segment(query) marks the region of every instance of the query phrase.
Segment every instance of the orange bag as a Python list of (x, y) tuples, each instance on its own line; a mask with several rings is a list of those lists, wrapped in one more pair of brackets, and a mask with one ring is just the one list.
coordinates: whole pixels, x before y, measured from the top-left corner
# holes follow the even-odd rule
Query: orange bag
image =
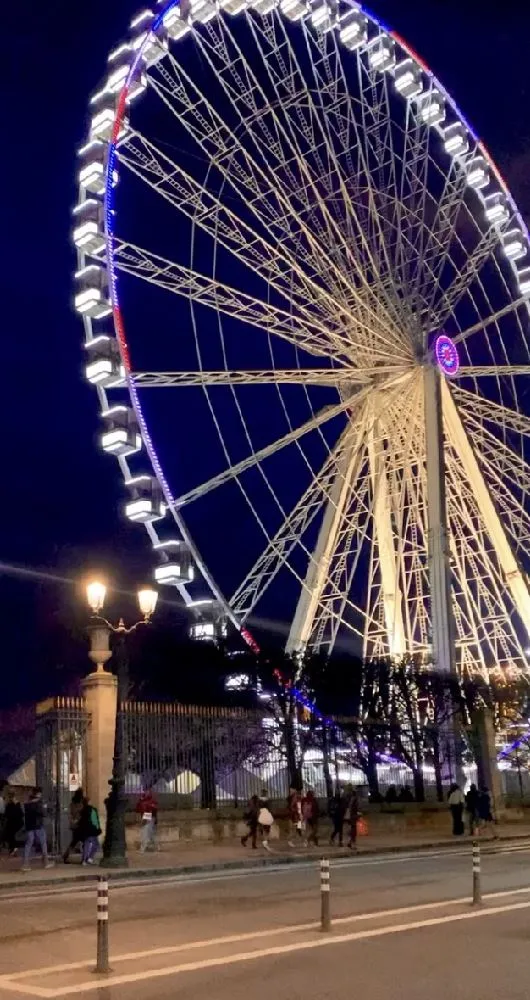
[(368, 833), (368, 825), (365, 819), (361, 817), (357, 822), (357, 832), (358, 836), (366, 836)]

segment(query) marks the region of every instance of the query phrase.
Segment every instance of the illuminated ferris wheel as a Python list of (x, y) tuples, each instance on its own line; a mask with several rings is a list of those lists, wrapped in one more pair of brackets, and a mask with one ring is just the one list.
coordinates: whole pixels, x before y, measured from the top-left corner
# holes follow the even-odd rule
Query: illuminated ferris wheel
[(74, 213), (74, 241), (78, 251), (75, 304), (85, 323), (88, 380), (97, 387), (103, 424), (101, 447), (117, 457), (126, 485), (125, 517), (144, 524), (154, 545), (157, 582), (176, 585), (196, 615), (195, 635), (210, 635), (229, 621), (251, 642), (249, 626), (267, 608), (290, 622), (286, 648), (330, 651), (348, 645), (369, 656), (419, 654), (446, 670), (526, 669), (530, 627), (530, 603), (525, 564), (530, 540), (528, 431), (523, 401), (530, 369), (529, 334), (530, 260), (526, 228), (495, 164), (442, 85), (403, 40), (354, 3), (302, 0), (167, 0), (133, 18), (127, 39), (110, 55), (106, 79), (92, 100), (88, 140), (79, 153), (79, 202)]

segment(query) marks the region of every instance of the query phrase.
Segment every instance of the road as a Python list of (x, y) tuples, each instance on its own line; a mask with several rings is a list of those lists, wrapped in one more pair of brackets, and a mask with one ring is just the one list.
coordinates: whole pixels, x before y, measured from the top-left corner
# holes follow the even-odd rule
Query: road
[(470, 906), (471, 864), (468, 846), (460, 850), (337, 861), (331, 868), (333, 932), (323, 935), (319, 928), (319, 877), (314, 865), (130, 883), (112, 888), (110, 908), (111, 976), (104, 981), (93, 974), (95, 951), (95, 887), (28, 888), (0, 894), (0, 999), (71, 996), (78, 993), (100, 1000), (163, 1000), (177, 996), (181, 1000), (298, 1000), (325, 1000), (350, 995), (368, 1000), (426, 1000), (477, 1000), (527, 1000), (530, 990), (527, 955), (530, 938), (530, 844), (505, 847), (495, 853), (482, 853), (484, 906), (475, 910)]

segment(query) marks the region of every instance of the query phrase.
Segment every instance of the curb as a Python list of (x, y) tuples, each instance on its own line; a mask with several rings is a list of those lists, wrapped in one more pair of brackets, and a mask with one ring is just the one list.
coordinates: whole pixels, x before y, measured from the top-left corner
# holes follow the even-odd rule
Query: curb
[[(22, 887), (35, 889), (59, 886), (93, 883), (97, 872), (106, 874), (115, 882), (133, 881), (140, 878), (161, 878), (169, 876), (204, 874), (225, 871), (239, 871), (243, 873), (270, 867), (287, 866), (295, 864), (311, 864), (319, 861), (321, 854), (293, 853), (274, 855), (255, 859), (212, 862), (163, 866), (152, 868), (133, 867), (122, 869), (111, 869), (97, 866), (93, 872), (66, 873), (57, 877), (50, 877), (32, 881), (30, 872), (23, 878), (9, 879), (0, 875), (0, 900), (5, 892)], [(347, 859), (418, 853), (434, 849), (451, 853), (456, 847), (472, 843), (471, 838), (460, 841), (428, 841), (414, 845), (403, 844), (377, 848), (373, 847), (362, 848), (355, 854), (346, 850), (338, 851), (331, 856), (332, 861)], [(499, 836), (497, 840), (487, 841), (490, 848), (485, 850), (486, 842), (482, 844), (484, 853), (495, 853), (498, 845), (513, 842), (530, 840), (530, 833)], [(326, 853), (323, 845), (320, 853)]]

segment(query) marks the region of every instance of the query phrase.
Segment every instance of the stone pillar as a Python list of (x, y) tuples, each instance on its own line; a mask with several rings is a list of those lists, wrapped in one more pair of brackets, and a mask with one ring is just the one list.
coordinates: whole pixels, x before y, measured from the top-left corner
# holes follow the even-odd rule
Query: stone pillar
[(492, 808), (498, 811), (503, 805), (501, 778), (497, 763), (497, 755), (495, 743), (495, 735), (493, 719), (490, 711), (485, 708), (472, 713), (472, 740), (477, 769), (477, 783), (479, 788), (486, 787), (491, 794)]
[(103, 670), (102, 667), (89, 675), (82, 681), (82, 689), (89, 718), (86, 743), (87, 747), (87, 793), (98, 810), (102, 829), (105, 827), (106, 813), (104, 802), (109, 792), (109, 780), (112, 774), (117, 702), (117, 678), (112, 674)]

